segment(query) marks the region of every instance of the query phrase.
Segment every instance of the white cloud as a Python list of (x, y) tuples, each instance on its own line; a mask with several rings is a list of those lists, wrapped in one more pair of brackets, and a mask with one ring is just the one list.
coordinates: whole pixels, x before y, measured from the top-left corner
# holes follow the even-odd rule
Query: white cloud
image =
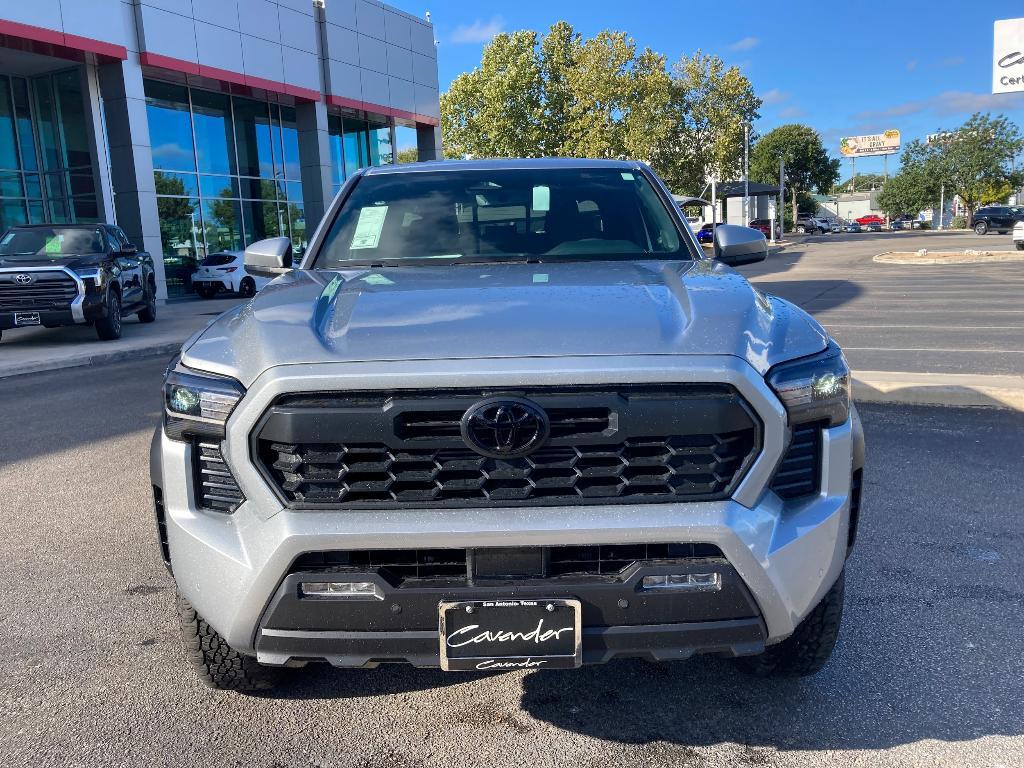
[(778, 116), (783, 119), (797, 119), (805, 116), (806, 112), (798, 106), (792, 105), (779, 110)]
[(791, 96), (790, 92), (785, 92), (778, 89), (771, 89), (761, 95), (762, 102), (767, 105), (779, 104), (788, 100)]
[(728, 46), (729, 50), (734, 51), (743, 51), (755, 48), (760, 42), (759, 38), (751, 36), (748, 36), (737, 41)]
[(477, 19), (471, 24), (463, 24), (456, 27), (451, 34), (450, 41), (456, 44), (487, 43), (498, 34), (504, 31), (505, 22), (501, 16), (495, 16), (488, 20)]
[(940, 116), (946, 116), (978, 112), (999, 111), (1024, 108), (1024, 94), (1002, 94), (976, 93), (960, 91), (947, 91), (930, 98), (906, 102), (881, 110), (867, 110), (854, 115), (855, 120), (874, 121), (930, 112)]

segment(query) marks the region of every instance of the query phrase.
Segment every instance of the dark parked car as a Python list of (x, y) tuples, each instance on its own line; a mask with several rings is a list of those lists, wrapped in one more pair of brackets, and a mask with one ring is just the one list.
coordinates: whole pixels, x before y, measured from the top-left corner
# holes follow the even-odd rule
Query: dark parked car
[(878, 222), (872, 221), (864, 225), (864, 230), (870, 232), (882, 232), (884, 227)]
[[(771, 228), (771, 220), (767, 219), (754, 219), (749, 222), (748, 226), (761, 232), (767, 239), (772, 239)], [(777, 227), (776, 234), (780, 233), (779, 232)]]
[(706, 243), (712, 243), (714, 238), (714, 230), (719, 226), (721, 226), (721, 222), (715, 224), (709, 223), (705, 224), (695, 233), (698, 241), (703, 244)]
[(1003, 235), (1010, 232), (1018, 221), (1024, 221), (1024, 211), (1019, 208), (1008, 206), (986, 206), (977, 210), (974, 216), (974, 230), (979, 236), (994, 230)]
[(19, 327), (44, 326), (49, 328), (77, 324), (93, 324), (100, 339), (109, 341), (121, 337), (122, 317), (135, 313), (143, 324), (156, 320), (156, 287), (152, 257), (133, 246), (119, 227), (103, 224), (43, 224), (18, 226), (7, 230), (0, 239), (0, 331)]

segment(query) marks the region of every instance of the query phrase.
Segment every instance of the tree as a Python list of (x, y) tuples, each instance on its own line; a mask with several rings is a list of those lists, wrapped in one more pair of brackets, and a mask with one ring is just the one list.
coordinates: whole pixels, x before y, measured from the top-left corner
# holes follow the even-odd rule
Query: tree
[(831, 194), (850, 192), (859, 190), (866, 191), (874, 189), (881, 189), (884, 185), (886, 178), (883, 174), (873, 173), (862, 173), (837, 183), (833, 188)]
[(829, 158), (818, 133), (808, 126), (797, 124), (787, 124), (774, 129), (759, 139), (753, 148), (750, 159), (750, 173), (752, 180), (768, 184), (777, 183), (780, 159), (785, 161), (785, 183), (791, 199), (793, 221), (797, 219), (799, 193), (828, 192), (839, 178), (839, 160)]
[(402, 164), (417, 162), (419, 158), (418, 150), (417, 147), (405, 147), (407, 148), (400, 149), (397, 154), (397, 163)]
[(891, 217), (906, 215), (915, 215), (922, 210), (934, 207), (939, 201), (939, 189), (933, 178), (915, 168), (906, 168), (888, 180), (884, 185), (878, 196), (878, 204), (885, 213)]
[(622, 32), (604, 31), (586, 40), (565, 21), (554, 24), (543, 37), (528, 31), (499, 35), (485, 48), (480, 67), (458, 77), (440, 100), (445, 147), (455, 156), (509, 157), (566, 156), (639, 159), (650, 163), (673, 189), (699, 192), (711, 172), (721, 177), (737, 172), (742, 151), (742, 122), (755, 119), (760, 105), (749, 82), (735, 67), (727, 69), (719, 58), (700, 54), (682, 59), (669, 70), (664, 56), (648, 49), (638, 51), (635, 42)]

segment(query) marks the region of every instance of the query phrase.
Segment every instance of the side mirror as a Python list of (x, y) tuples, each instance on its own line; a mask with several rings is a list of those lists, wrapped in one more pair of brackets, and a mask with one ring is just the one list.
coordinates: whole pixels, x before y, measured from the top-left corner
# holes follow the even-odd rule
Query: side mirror
[(762, 261), (767, 258), (768, 248), (765, 236), (758, 230), (743, 226), (723, 224), (717, 227), (714, 234), (714, 250), (715, 258), (730, 266), (735, 266)]
[(131, 244), (123, 245), (121, 251), (122, 255), (130, 256), (138, 254), (138, 249), (135, 245)]
[(244, 262), (246, 270), (253, 275), (272, 278), (290, 271), (293, 259), (291, 238), (286, 237), (276, 237), (262, 240), (253, 243), (246, 248), (244, 254)]

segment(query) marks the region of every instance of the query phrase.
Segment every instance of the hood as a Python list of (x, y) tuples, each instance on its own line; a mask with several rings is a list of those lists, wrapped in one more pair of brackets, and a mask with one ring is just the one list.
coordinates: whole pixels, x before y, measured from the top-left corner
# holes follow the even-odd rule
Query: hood
[(263, 371), (275, 365), (308, 363), (621, 355), (732, 355), (741, 357), (762, 373), (777, 362), (823, 350), (827, 334), (807, 314), (782, 300), (759, 293), (740, 274), (717, 262), (709, 261), (591, 262), (532, 264), (474, 264), (326, 271), (294, 271), (268, 285), (251, 301), (221, 316), (187, 345), (182, 362), (191, 367), (232, 376), (247, 386)]
[(6, 258), (0, 255), (0, 269), (7, 271), (28, 268), (51, 267), (58, 270), (66, 266), (73, 270), (99, 266), (105, 258), (105, 254), (77, 254), (75, 255), (66, 255), (55, 258), (46, 258), (42, 257), (34, 258), (21, 257), (15, 258)]

